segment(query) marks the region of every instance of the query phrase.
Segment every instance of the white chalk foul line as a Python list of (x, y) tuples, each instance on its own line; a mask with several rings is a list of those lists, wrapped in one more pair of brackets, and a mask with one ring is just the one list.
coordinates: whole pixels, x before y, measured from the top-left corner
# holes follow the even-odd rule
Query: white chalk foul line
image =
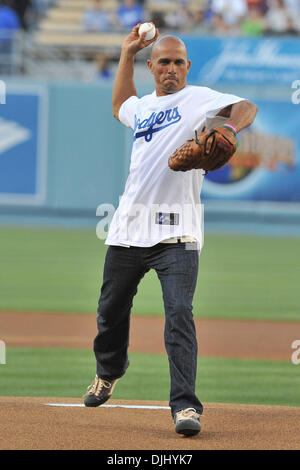
[[(170, 410), (170, 407), (166, 406), (160, 406), (140, 405), (120, 405), (116, 404), (112, 405), (113, 404), (107, 405), (104, 404), (99, 407), (104, 408), (102, 407), (114, 408), (121, 407), (121, 408), (142, 409), (156, 409), (154, 410), (161, 409), (166, 409)], [(83, 404), (62, 403), (45, 403), (44, 405), (48, 406), (63, 407), (85, 407), (85, 405)]]

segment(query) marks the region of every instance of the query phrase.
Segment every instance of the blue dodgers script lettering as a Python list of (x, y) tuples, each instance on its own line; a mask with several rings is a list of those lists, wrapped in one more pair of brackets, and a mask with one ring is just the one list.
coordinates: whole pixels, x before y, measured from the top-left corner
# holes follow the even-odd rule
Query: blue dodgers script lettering
[(170, 125), (175, 124), (181, 120), (181, 116), (178, 110), (178, 106), (168, 110), (155, 113), (153, 112), (150, 117), (143, 120), (138, 119), (135, 114), (134, 140), (139, 138), (144, 137), (146, 142), (151, 142), (153, 134), (164, 129)]

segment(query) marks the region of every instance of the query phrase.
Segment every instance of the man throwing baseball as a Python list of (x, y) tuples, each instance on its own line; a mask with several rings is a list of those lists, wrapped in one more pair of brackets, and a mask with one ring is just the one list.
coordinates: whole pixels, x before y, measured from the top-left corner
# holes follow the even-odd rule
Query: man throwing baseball
[[(139, 282), (150, 269), (155, 269), (161, 284), (165, 313), (165, 325), (164, 336), (170, 371), (170, 406), (176, 432), (188, 436), (198, 434), (201, 428), (200, 422), (203, 406), (195, 392), (197, 364), (197, 344), (192, 305), (198, 272), (198, 260), (202, 245), (202, 215), (200, 201), (201, 186), (206, 172), (218, 169), (230, 159), (236, 148), (236, 133), (253, 123), (257, 110), (256, 105), (242, 98), (228, 94), (223, 94), (205, 87), (187, 85), (186, 80), (191, 64), (187, 57), (186, 45), (177, 37), (167, 36), (158, 39), (158, 30), (153, 40), (147, 41), (144, 33), (140, 38), (137, 25), (124, 40), (118, 69), (113, 88), (113, 113), (115, 118), (133, 130), (133, 141), (130, 171), (120, 203), (111, 223), (106, 241), (108, 248), (105, 262), (102, 287), (98, 307), (98, 333), (94, 341), (94, 351), (97, 365), (95, 381), (88, 387), (84, 402), (86, 406), (99, 406), (109, 399), (118, 379), (124, 375), (129, 364), (127, 352), (129, 343), (130, 311)], [(134, 62), (136, 53), (153, 43), (151, 59), (146, 62), (154, 79), (155, 89), (151, 94), (138, 98), (134, 82)]]

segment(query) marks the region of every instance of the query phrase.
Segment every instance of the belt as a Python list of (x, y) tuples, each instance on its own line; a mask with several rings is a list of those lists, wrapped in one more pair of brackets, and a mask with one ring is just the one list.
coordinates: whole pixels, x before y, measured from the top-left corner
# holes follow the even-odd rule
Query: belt
[(183, 236), (179, 237), (174, 237), (161, 241), (161, 243), (180, 243), (193, 242), (197, 242), (197, 241), (194, 237), (186, 236)]

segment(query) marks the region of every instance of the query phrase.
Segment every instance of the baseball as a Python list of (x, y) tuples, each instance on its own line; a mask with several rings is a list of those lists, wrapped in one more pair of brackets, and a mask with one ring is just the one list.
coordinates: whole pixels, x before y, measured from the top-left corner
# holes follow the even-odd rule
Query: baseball
[(145, 32), (147, 33), (145, 38), (146, 40), (150, 40), (154, 38), (156, 33), (156, 29), (154, 25), (151, 23), (142, 23), (139, 28), (138, 33), (140, 37)]

